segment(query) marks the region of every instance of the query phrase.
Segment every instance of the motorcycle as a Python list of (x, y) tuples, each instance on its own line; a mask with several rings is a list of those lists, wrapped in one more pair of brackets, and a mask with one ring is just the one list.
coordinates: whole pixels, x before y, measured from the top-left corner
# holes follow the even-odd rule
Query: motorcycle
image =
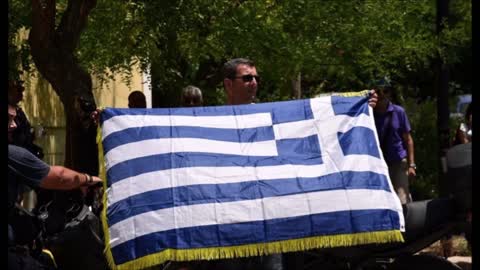
[(454, 146), (446, 154), (447, 166), (447, 181), (441, 185), (450, 193), (440, 198), (411, 202), (403, 206), (406, 229), (404, 234), (404, 243), (380, 244), (363, 245), (352, 247), (330, 248), (299, 253), (294, 253), (287, 264), (287, 269), (346, 269), (365, 270), (386, 269), (390, 270), (413, 269), (457, 270), (461, 268), (440, 256), (417, 253), (440, 239), (453, 235), (464, 235), (468, 243), (471, 247), (472, 172), (471, 155), (471, 143)]
[(45, 191), (38, 194), (39, 204), (33, 211), (40, 221), (42, 229), (41, 237), (42, 241), (42, 247), (50, 251), (59, 269), (88, 269), (107, 270), (109, 269), (107, 261), (104, 255), (104, 247), (103, 233), (99, 216), (101, 209), (101, 192), (99, 188), (90, 188), (87, 197), (82, 196), (80, 191)]

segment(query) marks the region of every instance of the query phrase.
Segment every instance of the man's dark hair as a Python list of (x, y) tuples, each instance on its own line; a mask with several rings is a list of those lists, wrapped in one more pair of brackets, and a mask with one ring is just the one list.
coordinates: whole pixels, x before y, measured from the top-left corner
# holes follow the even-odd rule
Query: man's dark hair
[(9, 95), (17, 95), (15, 94), (19, 91), (23, 92), (25, 90), (24, 83), (23, 81), (18, 79), (19, 80), (9, 80), (8, 83), (8, 102), (10, 105), (17, 106), (20, 100), (13, 100), (11, 96)]
[(140, 90), (136, 90), (132, 92), (129, 94), (128, 99), (129, 105), (128, 103), (129, 108), (146, 108), (146, 98), (143, 92), (139, 91)]
[(232, 59), (224, 64), (223, 69), (223, 78), (235, 79), (237, 68), (237, 66), (243, 64), (251, 67), (255, 67), (255, 66), (254, 62), (248, 59), (244, 58), (234, 58), (236, 59)]

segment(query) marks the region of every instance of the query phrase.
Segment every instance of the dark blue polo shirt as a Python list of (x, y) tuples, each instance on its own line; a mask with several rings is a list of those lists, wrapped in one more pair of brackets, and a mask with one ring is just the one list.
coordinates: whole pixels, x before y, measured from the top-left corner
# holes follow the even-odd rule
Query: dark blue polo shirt
[[(409, 133), (411, 129), (409, 121), (405, 111), (401, 106), (393, 104), (390, 102), (385, 113), (381, 114), (377, 113), (374, 114), (375, 118), (375, 123), (380, 142), (385, 144), (383, 155), (387, 163), (392, 162), (397, 162), (407, 157), (407, 147), (403, 141), (402, 134)], [(391, 128), (387, 128), (389, 124)]]

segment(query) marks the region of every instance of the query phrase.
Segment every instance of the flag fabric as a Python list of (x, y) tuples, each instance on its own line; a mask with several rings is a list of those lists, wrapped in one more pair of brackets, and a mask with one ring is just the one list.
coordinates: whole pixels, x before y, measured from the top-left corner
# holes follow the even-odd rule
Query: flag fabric
[(368, 105), (367, 90), (350, 94), (326, 96), (311, 99), (244, 105), (184, 108), (130, 109), (107, 108), (102, 111), (99, 131), (100, 161), (106, 175), (103, 219), (107, 257), (113, 269), (139, 269), (159, 264), (169, 260), (177, 261), (245, 257), (318, 248), (349, 246), (373, 243), (401, 242), (404, 222), (401, 204), (392, 187), (375, 128), (372, 110)]

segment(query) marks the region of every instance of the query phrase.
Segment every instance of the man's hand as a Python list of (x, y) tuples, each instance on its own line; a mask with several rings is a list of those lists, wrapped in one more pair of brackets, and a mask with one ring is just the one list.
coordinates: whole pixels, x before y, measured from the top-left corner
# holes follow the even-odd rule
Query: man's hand
[(415, 168), (410, 167), (408, 170), (408, 176), (409, 178), (413, 178), (416, 177), (416, 172)]
[(88, 183), (88, 185), (81, 186), (80, 189), (84, 197), (85, 196), (87, 195), (89, 190), (101, 188), (103, 187), (102, 182), (103, 184), (103, 180), (100, 178), (96, 176), (91, 176), (92, 180), (92, 181)]
[(96, 176), (92, 176), (92, 181), (93, 182), (89, 183), (89, 186), (100, 186), (98, 185), (102, 186), (99, 184), (103, 183), (103, 180), (100, 178)]
[(98, 125), (99, 121), (100, 114), (102, 110), (97, 108), (96, 110), (92, 112), (90, 116), (95, 125)]
[(369, 106), (372, 106), (370, 107), (375, 108), (378, 100), (378, 96), (375, 89), (372, 89), (370, 92), (370, 98), (368, 102), (369, 102)]

